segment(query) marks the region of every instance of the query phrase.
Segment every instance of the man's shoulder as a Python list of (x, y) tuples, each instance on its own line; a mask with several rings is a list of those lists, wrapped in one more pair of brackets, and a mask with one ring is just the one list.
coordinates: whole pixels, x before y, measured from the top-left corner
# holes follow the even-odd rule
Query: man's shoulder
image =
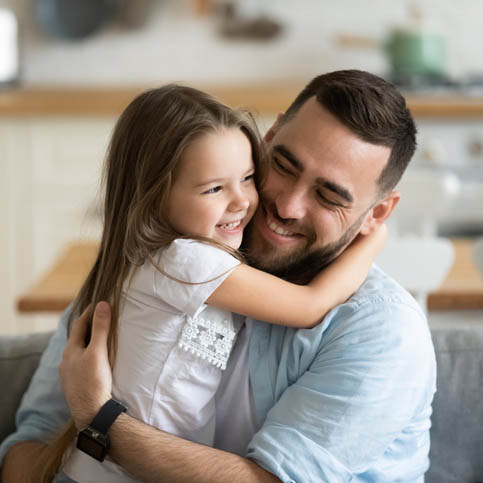
[(347, 303), (356, 306), (373, 305), (375, 310), (385, 309), (391, 307), (398, 306), (402, 308), (405, 307), (410, 311), (414, 311), (424, 318), (425, 316), (423, 311), (418, 303), (411, 294), (377, 265), (373, 265), (361, 287), (348, 299)]
[[(366, 326), (384, 326), (392, 331), (405, 328), (409, 325), (415, 325), (424, 330), (428, 327), (425, 313), (414, 297), (395, 280), (374, 264), (366, 279), (359, 289), (344, 303), (337, 306), (322, 320), (321, 324), (328, 326), (341, 323), (355, 330), (362, 330)], [(357, 321), (358, 325), (352, 328), (352, 324)]]
[(429, 350), (432, 346), (430, 333), (425, 313), (413, 296), (396, 281), (377, 266), (373, 266), (365, 281), (357, 292), (344, 303), (333, 309), (324, 319), (319, 330), (323, 330), (322, 346), (335, 340), (340, 341), (342, 336), (349, 345), (356, 341), (369, 340), (372, 347), (386, 348), (395, 347), (406, 350), (417, 340), (424, 350)]
[(373, 266), (361, 287), (345, 302), (332, 309), (313, 329), (297, 329), (257, 322), (257, 339), (271, 340), (276, 348), (285, 347), (288, 353), (306, 354), (308, 361), (329, 350), (353, 351), (357, 347), (364, 351), (373, 353), (390, 351), (395, 354), (397, 349), (407, 352), (416, 339), (423, 352), (432, 352), (431, 338), (425, 314), (415, 299), (399, 284), (377, 266)]

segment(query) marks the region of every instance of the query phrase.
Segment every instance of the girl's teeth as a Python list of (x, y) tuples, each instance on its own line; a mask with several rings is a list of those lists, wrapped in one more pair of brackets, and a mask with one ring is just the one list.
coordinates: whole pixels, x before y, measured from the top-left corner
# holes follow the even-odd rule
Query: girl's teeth
[(241, 221), (240, 220), (238, 221), (226, 224), (222, 224), (220, 226), (219, 224), (220, 228), (227, 230), (232, 230), (240, 225)]

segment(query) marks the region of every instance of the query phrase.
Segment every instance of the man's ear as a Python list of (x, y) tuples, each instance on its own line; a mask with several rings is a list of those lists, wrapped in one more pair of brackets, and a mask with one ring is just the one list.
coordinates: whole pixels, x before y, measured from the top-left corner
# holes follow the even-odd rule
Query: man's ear
[(400, 199), (400, 193), (397, 191), (392, 191), (376, 204), (368, 213), (366, 218), (361, 227), (360, 234), (367, 235), (371, 233), (386, 221), (393, 211)]
[(264, 137), (265, 142), (270, 143), (273, 138), (278, 130), (279, 129), (281, 120), (284, 115), (284, 113), (279, 113), (275, 121), (268, 131), (266, 133)]

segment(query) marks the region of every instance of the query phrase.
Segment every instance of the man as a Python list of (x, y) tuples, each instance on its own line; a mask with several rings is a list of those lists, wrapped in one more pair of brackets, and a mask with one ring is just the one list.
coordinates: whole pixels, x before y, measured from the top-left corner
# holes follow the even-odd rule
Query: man
[[(150, 427), (124, 413), (115, 420), (108, 432), (111, 443), (109, 456), (140, 480), (176, 482), (262, 482), (423, 481), (428, 462), (431, 403), (435, 388), (435, 359), (424, 313), (407, 293), (375, 266), (360, 289), (345, 303), (333, 309), (315, 329), (299, 330), (246, 320), (217, 394), (217, 428), (215, 448), (204, 447)], [(258, 267), (303, 284), (338, 255), (358, 234), (367, 235), (384, 223), (400, 198), (394, 189), (414, 152), (416, 129), (404, 101), (395, 88), (376, 76), (360, 71), (338, 71), (315, 78), (265, 135), (272, 161), (262, 187), (261, 201), (245, 246), (253, 263)], [(89, 425), (110, 396), (111, 373), (107, 360), (106, 343), (110, 317), (108, 304), (101, 304), (95, 313), (91, 343), (85, 348), (86, 315), (75, 323), (61, 369), (63, 387), (78, 429)], [(52, 373), (65, 343), (65, 328), (58, 330), (18, 414), (19, 430), (11, 437), (3, 471), (5, 483), (22, 468), (31, 475), (28, 462), (44, 445), (28, 440), (44, 440), (52, 429), (60, 425), (67, 412), (60, 396), (50, 396), (54, 407), (47, 410), (41, 398), (59, 393), (58, 381)]]

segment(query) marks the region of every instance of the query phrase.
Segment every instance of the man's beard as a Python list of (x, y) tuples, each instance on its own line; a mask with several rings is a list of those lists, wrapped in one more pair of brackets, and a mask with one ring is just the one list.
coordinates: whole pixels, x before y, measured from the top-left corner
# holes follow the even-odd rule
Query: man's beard
[[(316, 248), (311, 248), (313, 241), (309, 240), (306, 246), (298, 249), (291, 253), (278, 257), (268, 257), (263, 253), (256, 253), (249, 248), (252, 243), (252, 239), (253, 233), (249, 225), (245, 230), (243, 252), (249, 264), (259, 269), (278, 277), (294, 283), (303, 284), (307, 284), (317, 274), (332, 262), (357, 235), (367, 212), (366, 211), (343, 233), (339, 239), (324, 246)], [(274, 251), (277, 249), (270, 247)]]

